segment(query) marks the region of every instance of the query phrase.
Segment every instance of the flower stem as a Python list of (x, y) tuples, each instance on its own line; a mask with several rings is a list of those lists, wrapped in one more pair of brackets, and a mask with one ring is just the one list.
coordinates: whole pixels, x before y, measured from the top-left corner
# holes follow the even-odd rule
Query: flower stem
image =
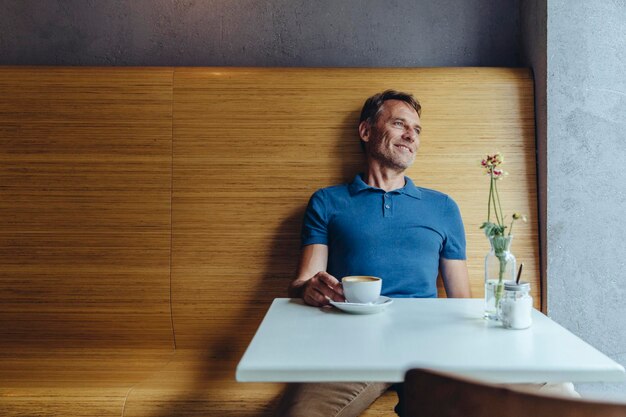
[[(494, 184), (494, 193), (497, 199), (498, 206), (499, 210), (500, 217), (498, 221), (498, 222), (500, 226), (504, 226), (504, 221), (503, 214), (500, 201), (499, 194), (497, 188), (497, 184)], [(494, 201), (494, 210), (496, 210), (495, 203), (495, 198)]]
[(508, 244), (506, 249), (500, 248), (500, 253), (496, 252), (496, 256), (499, 262), (498, 282), (495, 289), (495, 305), (497, 310), (500, 301), (503, 295), (504, 289), (504, 284), (503, 279), (506, 268), (507, 263), (506, 254), (506, 250), (508, 250)]
[(490, 187), (488, 201), (488, 217), (487, 222), (490, 222), (491, 202), (492, 198), (494, 181), (493, 177), (493, 173), (491, 173)]
[(497, 189), (497, 184), (494, 182), (496, 181), (492, 176), (491, 185), (492, 190), (493, 188), (493, 193), (492, 193), (490, 188), (490, 196), (491, 198), (490, 205), (493, 204), (494, 212), (498, 225), (501, 226), (502, 224), (498, 211), (496, 203)]

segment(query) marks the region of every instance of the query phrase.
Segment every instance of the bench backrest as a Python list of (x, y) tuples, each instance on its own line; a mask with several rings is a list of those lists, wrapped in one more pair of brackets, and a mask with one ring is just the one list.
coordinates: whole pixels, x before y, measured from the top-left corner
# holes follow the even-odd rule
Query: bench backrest
[(174, 338), (178, 348), (209, 347), (215, 356), (241, 353), (273, 298), (284, 296), (297, 264), (301, 218), (310, 195), (319, 188), (349, 180), (362, 169), (363, 157), (356, 130), (361, 104), (371, 94), (390, 88), (412, 92), (422, 103), (423, 142), (415, 164), (408, 172), (417, 185), (449, 193), (460, 205), (468, 237), (468, 260), (474, 297), (483, 296), (483, 261), (490, 246), (479, 227), (486, 219), (488, 183), (478, 164), (485, 153), (502, 151), (510, 176), (498, 185), (506, 214), (518, 211), (529, 214), (529, 223), (516, 226), (513, 252), (525, 265), (525, 277), (532, 282), (536, 307), (540, 306), (533, 91), (531, 74), (527, 69), (462, 68), (398, 69), (178, 68), (2, 68), (1, 72), (0, 127), (2, 133), (0, 205), (3, 224), (0, 256), (4, 266), (0, 286), (3, 332), (16, 342), (32, 341), (135, 344), (170, 346)]
[(90, 346), (136, 346), (173, 347), (170, 310), (171, 179), (172, 111), (172, 69), (24, 68), (0, 67), (0, 253), (0, 345), (73, 347)]

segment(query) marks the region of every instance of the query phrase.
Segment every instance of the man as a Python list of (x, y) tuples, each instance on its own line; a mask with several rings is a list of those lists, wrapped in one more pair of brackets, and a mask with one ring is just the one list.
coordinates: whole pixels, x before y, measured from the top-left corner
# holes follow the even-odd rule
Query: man
[[(358, 128), (367, 163), (367, 171), (356, 176), (352, 183), (321, 189), (312, 196), (305, 214), (302, 231), (302, 251), (297, 276), (288, 289), (290, 297), (302, 297), (305, 303), (317, 307), (328, 306), (329, 300), (344, 301), (340, 278), (349, 275), (371, 275), (383, 278), (382, 295), (393, 297), (437, 297), (436, 279), (440, 272), (448, 297), (471, 297), (465, 254), (465, 233), (458, 206), (451, 198), (439, 192), (415, 186), (404, 173), (413, 163), (419, 148), (422, 127), (420, 122), (421, 106), (410, 94), (389, 90), (368, 98), (363, 107)], [(363, 382), (359, 383), (290, 384), (277, 413), (283, 416), (357, 416), (392, 384)]]

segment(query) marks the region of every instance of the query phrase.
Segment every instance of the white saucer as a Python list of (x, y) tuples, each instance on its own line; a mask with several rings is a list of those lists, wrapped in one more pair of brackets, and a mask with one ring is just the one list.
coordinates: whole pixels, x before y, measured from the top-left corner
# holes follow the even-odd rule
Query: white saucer
[(357, 314), (374, 314), (382, 311), (394, 301), (390, 297), (380, 296), (378, 300), (373, 303), (363, 304), (359, 303), (355, 303), (341, 302), (330, 301), (330, 304), (339, 309), (348, 313)]

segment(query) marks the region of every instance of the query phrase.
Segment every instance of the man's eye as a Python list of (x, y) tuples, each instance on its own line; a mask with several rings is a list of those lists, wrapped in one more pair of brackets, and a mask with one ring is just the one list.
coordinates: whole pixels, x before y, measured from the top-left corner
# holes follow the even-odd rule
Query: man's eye
[(395, 124), (393, 125), (398, 126), (403, 126), (403, 123), (399, 121), (397, 121), (393, 123)]
[(419, 134), (421, 133), (420, 129), (414, 129), (416, 134), (420, 135)]

